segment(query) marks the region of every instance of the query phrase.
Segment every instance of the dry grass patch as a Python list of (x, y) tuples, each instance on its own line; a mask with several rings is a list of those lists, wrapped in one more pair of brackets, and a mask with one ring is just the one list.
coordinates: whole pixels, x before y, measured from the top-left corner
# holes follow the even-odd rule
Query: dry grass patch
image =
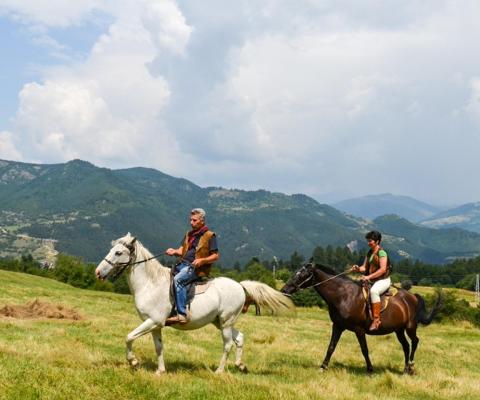
[(0, 316), (18, 319), (26, 319), (47, 318), (64, 319), (81, 320), (82, 316), (76, 311), (60, 304), (54, 304), (43, 302), (37, 299), (36, 299), (24, 305), (16, 305), (8, 304), (0, 308)]

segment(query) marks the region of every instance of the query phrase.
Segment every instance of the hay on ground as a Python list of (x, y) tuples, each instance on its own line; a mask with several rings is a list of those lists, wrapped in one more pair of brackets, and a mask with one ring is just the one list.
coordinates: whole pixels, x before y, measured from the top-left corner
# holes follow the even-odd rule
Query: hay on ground
[(55, 319), (66, 319), (79, 320), (83, 319), (79, 313), (60, 304), (53, 304), (39, 301), (38, 299), (33, 300), (25, 305), (14, 305), (8, 304), (0, 309), (0, 316), (9, 317), (20, 319), (52, 318)]

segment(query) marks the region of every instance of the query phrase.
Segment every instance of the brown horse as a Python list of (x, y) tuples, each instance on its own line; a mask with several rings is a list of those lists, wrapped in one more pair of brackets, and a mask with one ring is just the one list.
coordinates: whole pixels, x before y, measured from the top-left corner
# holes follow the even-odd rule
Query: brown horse
[[(441, 308), (441, 299), (439, 295), (431, 312), (427, 315), (424, 299), (419, 295), (411, 293), (405, 289), (401, 289), (390, 300), (387, 308), (381, 313), (381, 325), (379, 329), (371, 332), (368, 330), (371, 322), (361, 284), (347, 277), (341, 276), (330, 268), (322, 265), (306, 264), (297, 271), (281, 290), (285, 294), (290, 295), (301, 289), (313, 287), (317, 292), (327, 303), (330, 317), (333, 323), (330, 343), (324, 360), (320, 369), (326, 370), (331, 357), (342, 334), (346, 330), (353, 331), (356, 335), (366, 362), (367, 372), (371, 373), (373, 369), (370, 359), (365, 334), (383, 335), (395, 332), (398, 339), (402, 346), (405, 357), (404, 373), (414, 374), (414, 356), (419, 341), (416, 332), (418, 322), (428, 325)], [(411, 340), (411, 349), (405, 335), (405, 331)]]

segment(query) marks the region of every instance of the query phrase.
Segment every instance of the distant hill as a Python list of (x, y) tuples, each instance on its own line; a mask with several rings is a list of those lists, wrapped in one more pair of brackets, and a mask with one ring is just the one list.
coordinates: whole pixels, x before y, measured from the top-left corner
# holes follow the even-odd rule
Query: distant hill
[(260, 190), (256, 191), (230, 190), (216, 187), (202, 188), (184, 179), (172, 177), (152, 169), (138, 168), (115, 170), (100, 168), (79, 159), (64, 164), (39, 165), (2, 161), (0, 167), (0, 225), (10, 236), (10, 241), (19, 233), (39, 238), (55, 239), (57, 250), (81, 256), (90, 261), (98, 261), (110, 247), (111, 240), (124, 235), (128, 231), (135, 235), (153, 252), (160, 252), (170, 246), (179, 245), (181, 238), (188, 228), (188, 211), (198, 206), (206, 208), (208, 225), (218, 232), (222, 264), (228, 264), (238, 261), (244, 262), (254, 256), (269, 260), (275, 255), (280, 258), (287, 258), (296, 250), (309, 256), (316, 245), (321, 244), (342, 245), (362, 237), (362, 224), (327, 205), (323, 205), (304, 195), (287, 195)]
[(367, 231), (378, 227), (385, 235), (385, 247), (391, 250), (392, 256), (418, 258), (426, 262), (445, 262), (453, 257), (464, 256), (468, 257), (480, 254), (480, 235), (459, 230), (447, 230), (441, 232), (417, 226), (397, 217), (380, 218), (372, 222), (347, 215), (330, 206), (322, 204), (303, 194), (289, 195), (262, 190), (250, 191), (212, 187), (203, 188), (185, 179), (172, 177), (154, 169), (134, 168), (115, 170), (100, 168), (82, 160), (75, 160), (62, 164), (47, 165), (0, 161), (0, 256), (11, 256), (25, 253), (46, 254), (50, 257), (59, 251), (83, 257), (87, 261), (98, 262), (109, 249), (111, 240), (124, 235), (129, 231), (136, 236), (154, 253), (162, 252), (167, 247), (180, 245), (180, 239), (188, 229), (188, 211), (196, 206), (206, 208), (208, 225), (218, 233), (222, 266), (232, 266), (235, 261), (244, 262), (255, 256), (261, 259), (271, 259), (275, 256), (286, 260), (295, 250), (309, 258), (316, 246), (343, 246), (349, 243), (362, 247), (365, 243), (363, 236)]
[(416, 258), (427, 260), (433, 263), (443, 263), (452, 261), (457, 258), (466, 258), (480, 255), (478, 247), (478, 234), (457, 228), (443, 229), (434, 229), (425, 227), (421, 227), (412, 223), (407, 220), (395, 215), (386, 215), (377, 218), (373, 221), (380, 231), (388, 233), (387, 240), (389, 249), (394, 250), (401, 255), (416, 255)]
[(422, 221), (420, 225), (433, 228), (451, 228), (453, 227), (465, 229), (470, 231), (480, 233), (480, 202), (475, 203), (470, 203), (445, 211), (441, 212)]
[(386, 192), (385, 194), (371, 195), (350, 199), (344, 200), (333, 205), (336, 208), (349, 214), (368, 219), (374, 219), (382, 215), (395, 214), (400, 216), (413, 222), (417, 222), (425, 219), (441, 211), (441, 208), (422, 202), (410, 197), (395, 195)]

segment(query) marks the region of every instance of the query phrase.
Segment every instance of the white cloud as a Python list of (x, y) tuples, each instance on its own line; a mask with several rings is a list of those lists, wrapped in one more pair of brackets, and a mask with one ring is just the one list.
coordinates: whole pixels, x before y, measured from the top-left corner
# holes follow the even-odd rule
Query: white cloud
[[(171, 154), (177, 154), (177, 143), (160, 118), (169, 100), (170, 93), (168, 85), (163, 76), (152, 76), (148, 66), (157, 53), (150, 34), (143, 26), (138, 12), (135, 18), (130, 14), (116, 20), (105, 34), (99, 37), (86, 61), (43, 69), (44, 81), (25, 84), (19, 96), (19, 107), (15, 120), (16, 131), (27, 137), (24, 154), (26, 158), (57, 162), (77, 158), (84, 158), (100, 164), (143, 164), (146, 157), (154, 160), (158, 168), (169, 168), (170, 160), (163, 159), (155, 153), (155, 149), (169, 147)], [(151, 19), (152, 24), (156, 14), (161, 24), (163, 16), (159, 10)], [(178, 24), (173, 27), (173, 38), (178, 32)], [(170, 32), (167, 26), (163, 31), (166, 37)]]
[(28, 134), (31, 145), (30, 155), (52, 160), (67, 160), (89, 154), (92, 159), (108, 159), (125, 156), (135, 136), (134, 126), (126, 119), (114, 118), (105, 100), (99, 95), (96, 81), (47, 81), (42, 85), (34, 83), (25, 86), (20, 94), (20, 106), (17, 118), (18, 129)]
[[(36, 30), (37, 40), (62, 53), (64, 44), (48, 40), (49, 29), (80, 25), (97, 12), (108, 14), (112, 21), (84, 59), (42, 68), (42, 79), (23, 86), (18, 111), (8, 141), (22, 144), (19, 151), (26, 160), (63, 161), (77, 156), (107, 166), (143, 165), (156, 167), (174, 175), (183, 175), (201, 184), (268, 188), (289, 192), (304, 191), (317, 196), (330, 191), (350, 191), (358, 195), (385, 191), (424, 196), (421, 185), (412, 185), (412, 178), (434, 182), (444, 190), (454, 186), (460, 198), (474, 189), (459, 187), (457, 169), (480, 169), (479, 162), (469, 156), (475, 148), (471, 120), (480, 121), (479, 84), (480, 53), (475, 50), (480, 39), (480, 5), (473, 1), (457, 2), (451, 1), (401, 2), (392, 14), (390, 4), (375, 1), (311, 2), (268, 1), (260, 3), (242, 0), (232, 3), (216, 0), (202, 2), (146, 0), (55, 2), (55, 14), (44, 1), (20, 1), (0, 0), (0, 10)], [(445, 159), (457, 153), (455, 168), (445, 168), (439, 160)], [(374, 190), (364, 183), (375, 170)], [(452, 139), (454, 134), (463, 135), (464, 142)], [(433, 161), (425, 161), (425, 155), (434, 156)]]
[(0, 13), (6, 13), (10, 15), (15, 19), (19, 20), (26, 24), (31, 23), (44, 25), (52, 27), (65, 27), (70, 25), (79, 23), (84, 17), (102, 3), (100, 0), (77, 0), (73, 1), (57, 0), (0, 0)]
[(191, 27), (187, 25), (184, 16), (173, 1), (147, 1), (141, 16), (144, 27), (148, 30), (151, 35), (152, 41), (160, 50), (165, 49), (177, 54), (184, 54), (187, 45), (192, 31)]
[(470, 84), (471, 90), (469, 101), (466, 110), (477, 124), (480, 126), (480, 77), (476, 77), (472, 79)]
[(14, 143), (13, 138), (13, 133), (6, 131), (0, 131), (0, 158), (7, 160), (16, 160), (21, 158), (21, 154), (17, 149)]

